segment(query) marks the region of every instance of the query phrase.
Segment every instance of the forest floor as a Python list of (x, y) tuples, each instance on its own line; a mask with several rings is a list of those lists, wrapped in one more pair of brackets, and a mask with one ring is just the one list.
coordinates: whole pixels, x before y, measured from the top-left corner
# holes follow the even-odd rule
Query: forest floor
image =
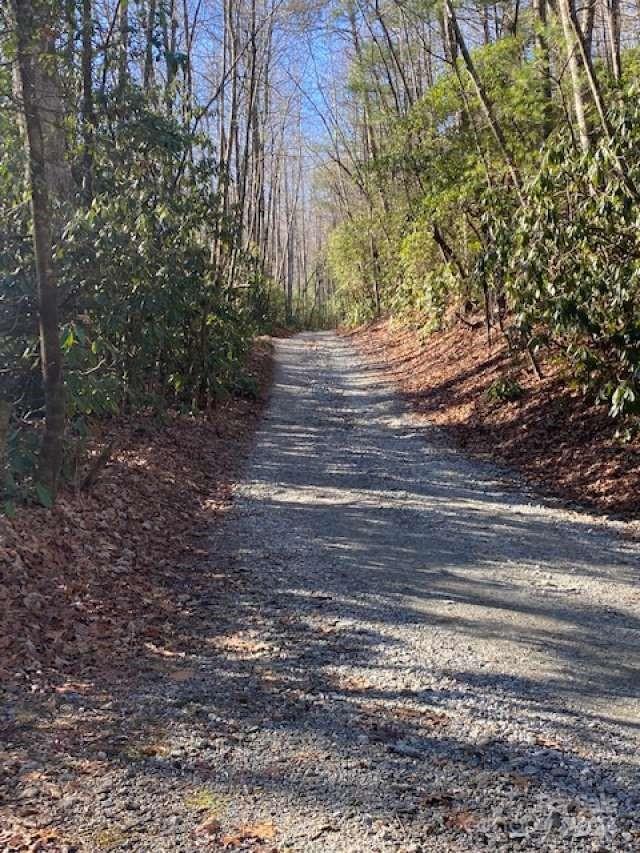
[[(374, 853), (378, 851), (640, 851), (640, 543), (621, 535), (626, 526), (535, 498), (512, 474), (454, 450), (440, 432), (406, 409), (383, 371), (358, 357), (349, 341), (329, 333), (309, 333), (276, 341), (276, 379), (247, 464), (234, 489), (234, 505), (219, 524), (209, 514), (186, 560), (168, 548), (147, 600), (131, 602), (132, 614), (155, 612), (157, 597), (167, 602), (161, 618), (149, 621), (142, 646), (134, 623), (130, 651), (119, 645), (81, 679), (52, 684), (30, 671), (20, 693), (7, 691), (1, 719), (4, 849), (166, 851), (228, 850)], [(216, 462), (205, 446), (189, 445), (189, 476), (199, 483), (200, 505), (207, 486), (198, 473)], [(156, 513), (155, 492), (147, 490), (146, 521), (172, 540), (171, 518)], [(40, 836), (39, 846), (21, 847), (18, 823), (32, 840)], [(106, 607), (127, 592), (116, 586)]]
[[(561, 368), (548, 358), (543, 365), (543, 380), (538, 379), (527, 359), (510, 355), (505, 341), (496, 330), (490, 348), (481, 319), (471, 329), (461, 323), (422, 339), (417, 331), (398, 325), (387, 319), (361, 327), (348, 336), (369, 361), (380, 366), (416, 412), (443, 429), (449, 437), (469, 454), (497, 459), (525, 476), (530, 483), (539, 485), (541, 491), (598, 511), (631, 519), (640, 517), (640, 436), (626, 444), (616, 439), (617, 424), (609, 417), (606, 405), (590, 405), (580, 392), (564, 380)], [(486, 395), (494, 381), (506, 376), (520, 386), (521, 396), (511, 401), (492, 400)]]
[[(160, 420), (152, 415), (107, 421), (92, 433), (90, 450), (96, 455), (113, 442), (113, 452), (90, 492), (64, 488), (54, 510), (20, 506), (14, 518), (0, 517), (0, 850), (14, 849), (6, 839), (23, 840), (28, 850), (40, 837), (41, 812), (30, 797), (36, 791), (59, 795), (63, 789), (51, 783), (62, 771), (58, 760), (68, 744), (70, 765), (81, 767), (76, 747), (88, 748), (84, 728), (64, 719), (63, 708), (102, 701), (116, 685), (136, 683), (141, 673), (156, 666), (166, 642), (176, 649), (186, 642), (183, 600), (175, 592), (203, 556), (202, 539), (231, 506), (233, 483), (246, 456), (268, 396), (273, 366), (271, 341), (259, 339), (250, 356), (246, 374), (252, 377), (258, 395), (233, 396), (221, 402), (206, 418), (174, 414)], [(213, 591), (228, 580), (203, 572), (196, 582)], [(85, 761), (88, 776), (101, 773), (102, 764)], [(99, 719), (89, 739), (100, 742)]]

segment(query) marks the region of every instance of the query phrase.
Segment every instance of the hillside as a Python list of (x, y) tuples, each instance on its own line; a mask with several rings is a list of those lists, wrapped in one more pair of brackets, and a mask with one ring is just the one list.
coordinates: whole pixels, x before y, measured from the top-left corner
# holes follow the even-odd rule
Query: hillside
[[(382, 365), (417, 412), (446, 431), (460, 447), (473, 454), (486, 455), (507, 463), (545, 492), (615, 515), (636, 517), (640, 508), (640, 439), (624, 442), (615, 437), (618, 427), (603, 405), (591, 405), (578, 388), (574, 388), (559, 365), (549, 357), (543, 367), (543, 379), (538, 379), (526, 358), (511, 355), (503, 338), (495, 340), (490, 348), (481, 321), (472, 329), (463, 324), (423, 337), (418, 332), (387, 319), (358, 328), (349, 335), (368, 360)], [(502, 383), (504, 396), (515, 395), (516, 399), (499, 398)]]

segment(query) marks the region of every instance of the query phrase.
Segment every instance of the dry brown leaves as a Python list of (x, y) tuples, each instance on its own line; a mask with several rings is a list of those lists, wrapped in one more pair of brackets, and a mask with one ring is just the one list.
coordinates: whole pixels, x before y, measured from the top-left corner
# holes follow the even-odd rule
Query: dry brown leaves
[(536, 735), (535, 740), (536, 744), (545, 748), (550, 749), (558, 750), (560, 751), (564, 749), (562, 742), (558, 739), (548, 735), (544, 734)]
[(341, 674), (331, 674), (329, 679), (337, 689), (349, 693), (356, 693), (363, 692), (375, 689), (375, 685), (363, 677), (358, 675), (350, 676), (345, 676)]
[(454, 829), (458, 829), (467, 833), (471, 832), (478, 822), (478, 818), (473, 812), (466, 810), (459, 810), (461, 811), (456, 811), (447, 816), (446, 821), (447, 825)]
[(258, 638), (240, 633), (235, 634), (221, 638), (216, 645), (223, 650), (230, 653), (236, 657), (242, 659), (250, 659), (262, 656), (265, 652), (269, 650), (269, 646)]
[(274, 840), (277, 834), (276, 828), (274, 823), (270, 821), (261, 822), (244, 826), (237, 830), (223, 836), (221, 841), (225, 847), (231, 848), (240, 846), (247, 841), (252, 841), (262, 843), (268, 842)]
[[(421, 341), (417, 331), (392, 325), (389, 321), (380, 321), (350, 333), (350, 338), (371, 361), (383, 367), (388, 377), (396, 382), (416, 410), (447, 431), (456, 442), (472, 453), (491, 456), (504, 461), (550, 492), (606, 511), (637, 517), (640, 506), (640, 437), (626, 445), (615, 441), (616, 424), (608, 416), (606, 407), (591, 405), (562, 378), (557, 367), (551, 361), (544, 366), (545, 378), (539, 382), (525, 362), (515, 366), (503, 340), (495, 340), (489, 349), (481, 321), (474, 330), (460, 324), (454, 325)], [(507, 373), (512, 374), (526, 391), (519, 400), (498, 404), (488, 402), (485, 393), (493, 381)]]
[(391, 711), (392, 716), (399, 721), (410, 722), (431, 727), (444, 726), (449, 722), (449, 718), (447, 714), (426, 709), (419, 709), (403, 706), (396, 706)]
[(528, 791), (531, 786), (532, 782), (532, 777), (526, 776), (519, 774), (509, 774), (509, 778), (513, 785), (517, 788), (523, 791)]
[(65, 853), (76, 848), (69, 842), (65, 841), (56, 829), (35, 829), (14, 827), (6, 831), (0, 830), (0, 849), (6, 853), (55, 853)]
[[(170, 655), (181, 654), (181, 639), (172, 633), (172, 626), (188, 604), (175, 599), (174, 589), (181, 561), (206, 561), (207, 552), (194, 542), (194, 535), (230, 504), (230, 486), (238, 463), (246, 450), (264, 402), (233, 398), (219, 405), (209, 419), (172, 416), (163, 427), (144, 417), (109, 425), (109, 435), (96, 433), (96, 449), (116, 435), (119, 448), (90, 494), (63, 493), (54, 509), (21, 508), (14, 520), (0, 519), (0, 682), (21, 684), (28, 692), (47, 690), (67, 679), (92, 678), (117, 660), (118, 674), (135, 663), (154, 641)], [(252, 365), (265, 390), (269, 385), (271, 347), (263, 341)]]
[(201, 836), (215, 836), (219, 834), (222, 828), (220, 821), (214, 817), (208, 817), (195, 829), (195, 834)]
[(371, 740), (393, 740), (403, 737), (410, 730), (419, 730), (445, 726), (449, 723), (449, 718), (447, 714), (426, 708), (416, 708), (404, 705), (392, 705), (388, 703), (369, 701), (358, 702), (358, 709)]
[(273, 841), (277, 835), (276, 825), (271, 821), (263, 821), (245, 825), (224, 834), (221, 822), (216, 817), (210, 816), (199, 825), (195, 831), (196, 836), (217, 841), (225, 848), (230, 849), (243, 846), (248, 842), (260, 845)]

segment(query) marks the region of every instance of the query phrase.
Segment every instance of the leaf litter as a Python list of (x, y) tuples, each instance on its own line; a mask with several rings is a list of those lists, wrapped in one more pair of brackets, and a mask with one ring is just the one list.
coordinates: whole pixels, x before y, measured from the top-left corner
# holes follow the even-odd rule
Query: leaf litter
[[(166, 756), (169, 749), (162, 740), (149, 740), (149, 725), (123, 734), (108, 728), (113, 712), (112, 691), (137, 682), (143, 671), (182, 685), (198, 677), (188, 658), (195, 643), (188, 617), (206, 594), (208, 615), (218, 614), (220, 630), (229, 619), (227, 597), (241, 581), (215, 565), (215, 558), (203, 544), (212, 525), (230, 507), (233, 479), (249, 448), (267, 396), (272, 370), (272, 344), (260, 339), (248, 365), (263, 391), (257, 400), (230, 396), (206, 416), (171, 415), (161, 423), (146, 414), (95, 426), (95, 451), (115, 438), (118, 449), (88, 494), (65, 489), (53, 509), (24, 507), (12, 518), (0, 517), (0, 736), (4, 745), (0, 767), (0, 849), (4, 851), (58, 851), (86, 849), (75, 839), (68, 839), (54, 826), (48, 826), (43, 801), (73, 796), (79, 780), (101, 779), (111, 755), (135, 761)], [(105, 850), (119, 841), (120, 829), (108, 827), (90, 845)], [(62, 770), (76, 779), (57, 784)], [(181, 591), (189, 576), (189, 593)], [(28, 769), (36, 763), (43, 772)]]

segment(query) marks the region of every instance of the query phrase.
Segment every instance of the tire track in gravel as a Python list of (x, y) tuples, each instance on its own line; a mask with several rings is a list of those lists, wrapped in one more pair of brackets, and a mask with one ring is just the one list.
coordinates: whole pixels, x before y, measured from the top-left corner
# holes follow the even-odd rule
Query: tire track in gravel
[(363, 364), (346, 341), (330, 333), (307, 333), (277, 342), (275, 387), (231, 513), (206, 543), (206, 576), (224, 579), (226, 592), (206, 588), (196, 571), (186, 572), (175, 597), (184, 603), (184, 635), (192, 638), (175, 657), (173, 677), (143, 673), (135, 691), (123, 690), (98, 709), (118, 737), (111, 754), (100, 753), (102, 776), (97, 783), (78, 778), (76, 793), (54, 803), (49, 820), (86, 840), (75, 849), (190, 852), (205, 849), (372, 853), (376, 851), (640, 851), (640, 601), (638, 544), (624, 539), (618, 527), (531, 497), (504, 471), (465, 458), (408, 414), (375, 370)]
[(531, 498), (502, 470), (467, 459), (411, 418), (378, 374), (358, 360), (348, 342), (328, 333), (313, 333), (277, 342), (278, 373), (271, 403), (224, 539), (249, 581), (253, 636), (263, 638), (264, 650), (244, 662), (243, 675), (251, 680), (245, 716), (257, 729), (230, 754), (228, 768), (232, 823), (268, 817), (276, 823), (283, 850), (640, 850), (638, 750), (640, 719), (640, 602), (638, 545), (622, 539), (616, 526)]

